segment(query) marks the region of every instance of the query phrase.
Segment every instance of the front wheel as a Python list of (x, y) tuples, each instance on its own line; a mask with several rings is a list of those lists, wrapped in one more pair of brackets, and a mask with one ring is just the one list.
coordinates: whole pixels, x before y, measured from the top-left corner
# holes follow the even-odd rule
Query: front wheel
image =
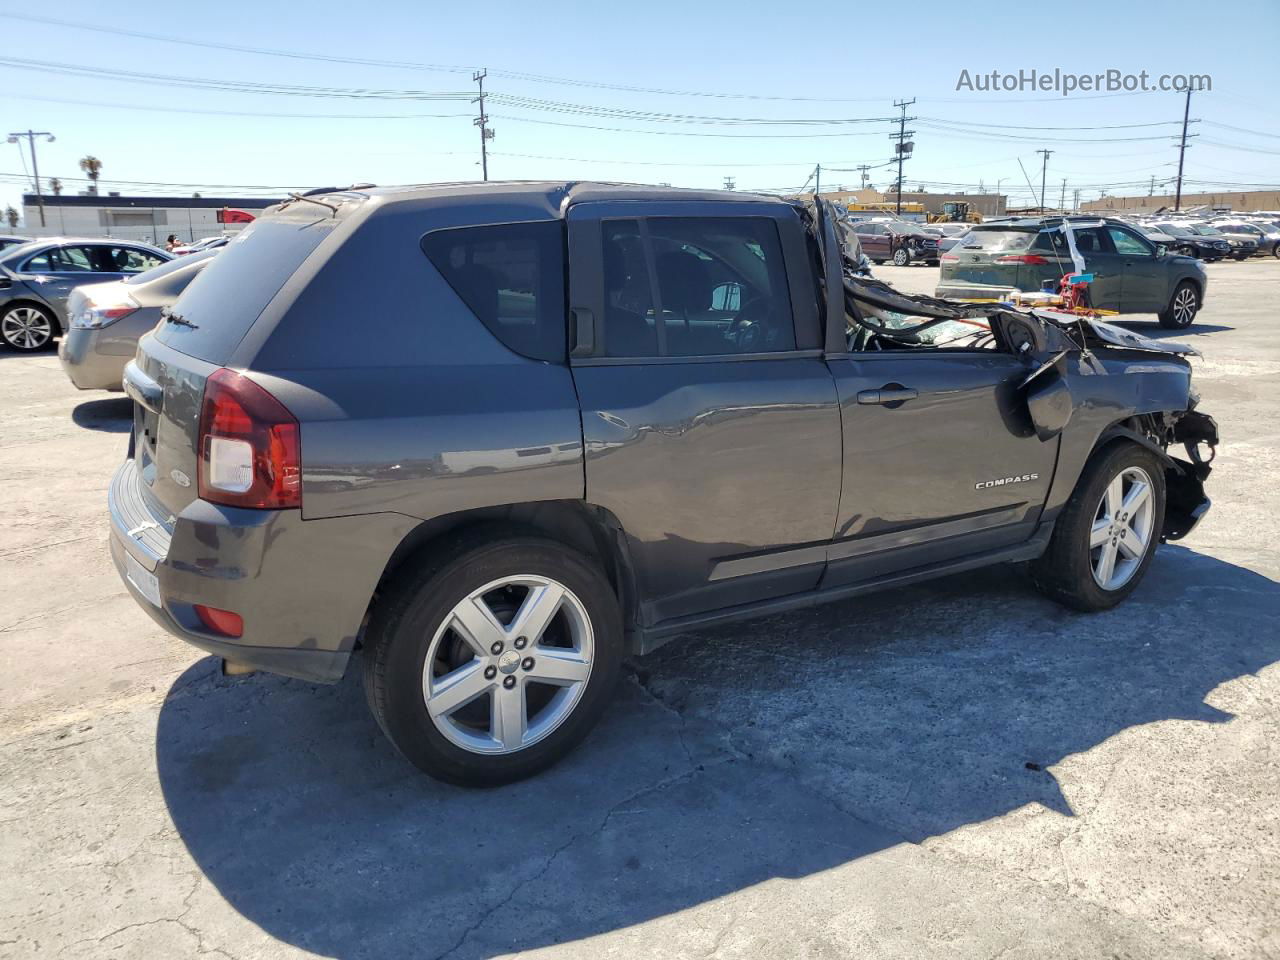
[(1176, 288), (1165, 311), (1157, 315), (1161, 326), (1170, 329), (1184, 329), (1191, 326), (1200, 308), (1198, 292), (1191, 282), (1183, 281)]
[(1073, 494), (1057, 522), (1047, 551), (1030, 565), (1033, 580), (1046, 595), (1067, 606), (1086, 612), (1113, 608), (1137, 587), (1153, 557), (1164, 522), (1165, 490), (1163, 467), (1152, 452), (1129, 441), (1111, 447), (1088, 463)]
[(906, 266), (910, 264), (911, 258), (909, 251), (904, 248), (900, 248), (893, 253), (893, 263), (897, 266)]
[(532, 536), (461, 544), (444, 555), (395, 577), (375, 608), (369, 627), (364, 655), (365, 688), (372, 712), (389, 739), (410, 762), (436, 779), (467, 786), (495, 786), (528, 777), (561, 759), (588, 734), (606, 708), (619, 672), (623, 648), (621, 616), (613, 589), (597, 567), (582, 555), (555, 542)]
[(7, 346), (18, 351), (32, 352), (45, 348), (52, 340), (57, 327), (53, 316), (42, 307), (29, 303), (19, 303), (8, 308), (0, 318), (0, 337)]

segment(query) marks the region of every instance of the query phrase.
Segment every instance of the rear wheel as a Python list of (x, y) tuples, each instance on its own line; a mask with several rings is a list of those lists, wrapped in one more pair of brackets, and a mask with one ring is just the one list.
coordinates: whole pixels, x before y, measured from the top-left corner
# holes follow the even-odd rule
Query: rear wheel
[(587, 558), (553, 541), (523, 537), (462, 545), (443, 557), (399, 576), (384, 593), (370, 623), (365, 650), (365, 688), (374, 717), (399, 751), (424, 772), (443, 781), (470, 786), (494, 786), (528, 777), (560, 759), (584, 738), (604, 711), (616, 681), (622, 657), (622, 619), (610, 583)]
[(1077, 610), (1096, 611), (1115, 606), (1135, 589), (1150, 563), (1163, 526), (1165, 505), (1165, 485), (1162, 465), (1151, 451), (1127, 441), (1108, 448), (1087, 465), (1068, 504), (1057, 521), (1050, 544), (1044, 555), (1031, 564), (1032, 580), (1051, 598)]
[(42, 307), (28, 303), (20, 303), (9, 307), (0, 316), (0, 337), (6, 345), (13, 349), (26, 352), (36, 351), (47, 347), (52, 340), (57, 326), (52, 314)]
[(1190, 281), (1183, 281), (1176, 288), (1166, 309), (1158, 315), (1161, 326), (1171, 329), (1184, 329), (1190, 327), (1196, 316), (1200, 307), (1198, 291)]

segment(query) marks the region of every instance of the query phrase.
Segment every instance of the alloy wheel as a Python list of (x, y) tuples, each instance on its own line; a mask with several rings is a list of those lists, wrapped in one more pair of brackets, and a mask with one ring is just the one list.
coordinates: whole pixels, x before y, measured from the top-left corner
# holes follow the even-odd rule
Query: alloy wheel
[(1182, 327), (1189, 326), (1193, 320), (1197, 311), (1197, 298), (1195, 292), (1189, 286), (1185, 286), (1176, 293), (1172, 306), (1172, 311), (1177, 324)]
[(1090, 565), (1095, 582), (1105, 590), (1118, 590), (1134, 576), (1151, 546), (1154, 524), (1153, 484), (1150, 475), (1140, 467), (1131, 466), (1118, 473), (1108, 485), (1097, 508), (1090, 534)]
[(26, 306), (16, 306), (5, 313), (0, 322), (0, 337), (11, 346), (24, 350), (35, 350), (47, 344), (53, 335), (52, 326), (47, 316), (37, 308)]
[(581, 600), (562, 583), (532, 574), (506, 577), (481, 586), (457, 603), (435, 632), (427, 651), (422, 683), (425, 706), (434, 726), (452, 743), (470, 752), (493, 755), (510, 754), (528, 747), (549, 735), (571, 715), (587, 686), (592, 668), (594, 637), (589, 616)]

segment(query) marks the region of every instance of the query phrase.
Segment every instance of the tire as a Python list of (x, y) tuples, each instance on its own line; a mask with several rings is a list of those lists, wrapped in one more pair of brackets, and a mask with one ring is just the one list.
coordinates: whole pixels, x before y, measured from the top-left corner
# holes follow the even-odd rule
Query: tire
[[(1151, 451), (1126, 440), (1103, 448), (1086, 466), (1071, 497), (1058, 520), (1046, 552), (1029, 566), (1034, 584), (1051, 599), (1079, 611), (1098, 611), (1112, 608), (1132, 593), (1146, 572), (1157, 547), (1164, 518), (1166, 490), (1163, 465)], [(1135, 483), (1145, 484), (1147, 496), (1134, 505)], [(1112, 562), (1110, 569), (1101, 564), (1103, 553), (1111, 554)], [(1134, 538), (1143, 544), (1135, 557)]]
[(0, 339), (11, 349), (23, 352), (33, 352), (47, 348), (52, 342), (60, 327), (52, 313), (42, 306), (29, 302), (19, 302), (6, 307), (0, 315)]
[(909, 251), (904, 248), (900, 248), (893, 253), (893, 263), (897, 266), (906, 266), (910, 264), (911, 258)]
[(1272, 254), (1274, 258), (1280, 259), (1280, 243), (1277, 243), (1272, 250)]
[(1182, 281), (1177, 286), (1166, 309), (1158, 315), (1160, 326), (1169, 329), (1185, 329), (1191, 326), (1200, 308), (1199, 294), (1194, 284), (1189, 281)]
[(883, 266), (886, 261), (882, 259), (873, 259), (873, 264), (877, 266)]
[(926, 261), (928, 266), (935, 267), (940, 266), (940, 260), (930, 260)]
[[(616, 683), (623, 654), (622, 619), (615, 593), (600, 569), (584, 556), (554, 541), (531, 536), (492, 539), (492, 535), (459, 539), (445, 551), (394, 576), (374, 608), (364, 644), (365, 694), (376, 721), (397, 749), (416, 767), (438, 780), (465, 786), (496, 786), (529, 777), (563, 758), (587, 735), (604, 712)], [(542, 630), (528, 637), (519, 634), (518, 617), (536, 611), (533, 602), (557, 604)], [(503, 720), (513, 724), (504, 737)], [(539, 680), (555, 675), (558, 683)]]

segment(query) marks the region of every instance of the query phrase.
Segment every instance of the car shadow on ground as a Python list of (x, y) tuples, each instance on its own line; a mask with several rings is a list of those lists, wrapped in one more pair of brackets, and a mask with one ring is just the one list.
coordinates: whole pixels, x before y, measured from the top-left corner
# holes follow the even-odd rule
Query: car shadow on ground
[(1218, 685), (1280, 660), (1280, 583), (1184, 548), (1165, 547), (1136, 595), (1115, 610), (1093, 616), (1071, 613), (1037, 596), (1016, 572), (1005, 567), (699, 634), (634, 663), (605, 722), (569, 760), (531, 782), (475, 792), (439, 784), (413, 771), (384, 740), (364, 705), (356, 668), (336, 687), (323, 687), (262, 675), (232, 680), (219, 677), (212, 659), (200, 661), (176, 681), (160, 712), (156, 746), (160, 782), (174, 824), (198, 866), (226, 900), (272, 937), (326, 956), (488, 957), (601, 934), (682, 910), (773, 878), (801, 878), (892, 846), (986, 820), (1030, 804), (1075, 816), (1053, 774), (1052, 765), (1134, 726), (1175, 718), (1216, 724), (1232, 718), (1204, 701)]
[(80, 427), (91, 430), (113, 433), (126, 433), (131, 430), (133, 421), (133, 401), (123, 394), (84, 402), (76, 406), (71, 413), (72, 420)]

